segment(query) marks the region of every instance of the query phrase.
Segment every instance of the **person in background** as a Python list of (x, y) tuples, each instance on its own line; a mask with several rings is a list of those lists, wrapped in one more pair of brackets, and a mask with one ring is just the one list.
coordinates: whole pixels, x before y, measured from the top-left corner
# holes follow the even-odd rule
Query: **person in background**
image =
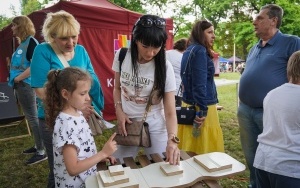
[[(47, 75), (50, 70), (55, 69), (61, 69), (65, 68), (58, 55), (62, 56), (71, 67), (77, 67), (87, 71), (92, 76), (92, 85), (89, 93), (92, 99), (92, 105), (87, 105), (81, 110), (87, 119), (93, 113), (93, 109), (100, 113), (104, 106), (104, 98), (101, 86), (97, 76), (94, 70), (89, 56), (85, 48), (77, 43), (80, 30), (80, 24), (71, 14), (65, 11), (60, 11), (53, 13), (48, 13), (42, 29), (43, 36), (46, 42), (39, 44), (35, 49), (31, 65), (31, 85), (36, 91), (38, 98), (38, 112), (39, 122), (43, 132), (43, 139), (48, 157), (49, 168), (50, 168), (48, 183), (48, 187), (54, 187), (53, 162), (52, 130), (47, 129), (50, 125), (46, 125), (43, 100), (45, 99), (45, 90), (44, 85), (47, 80)], [(58, 54), (55, 53), (56, 50)]]
[[(161, 154), (166, 151), (167, 160), (171, 164), (179, 164), (180, 156), (180, 151), (177, 146), (177, 125), (175, 107), (175, 100), (174, 93), (176, 89), (176, 85), (174, 73), (171, 63), (165, 59), (165, 46), (167, 38), (166, 27), (166, 21), (162, 18), (152, 15), (143, 15), (138, 19), (133, 28), (131, 40), (131, 45), (127, 52), (120, 70), (120, 64), (119, 59), (120, 50), (116, 52), (114, 59), (112, 68), (115, 72), (115, 84), (113, 94), (118, 122), (117, 125), (120, 133), (127, 137), (125, 122), (131, 123), (132, 119), (137, 120), (141, 120), (145, 112), (145, 108), (149, 100), (151, 100), (151, 109), (148, 113), (146, 121), (149, 125), (149, 129), (152, 146), (148, 148), (143, 148), (146, 155), (156, 153)], [(140, 147), (132, 146), (124, 146), (118, 145), (118, 149), (114, 155), (116, 158), (135, 157), (138, 153)], [(152, 96), (149, 94), (154, 90)]]
[(178, 136), (181, 141), (179, 144), (180, 149), (193, 152), (197, 154), (202, 154), (212, 152), (224, 152), (224, 145), (222, 129), (221, 129), (216, 105), (218, 103), (216, 86), (214, 80), (215, 67), (213, 61), (213, 53), (212, 49), (215, 38), (214, 27), (211, 23), (205, 20), (198, 20), (193, 26), (189, 40), (190, 44), (183, 54), (182, 60), (181, 75), (183, 87), (182, 107), (185, 107), (195, 105), (197, 113), (193, 126), (179, 124), (178, 129)]
[(13, 54), (11, 60), (7, 56), (7, 62), (10, 68), (9, 79), (8, 85), (14, 88), (18, 101), (32, 130), (34, 141), (34, 146), (23, 151), (23, 154), (35, 154), (25, 162), (28, 165), (30, 165), (38, 163), (47, 159), (47, 157), (45, 154), (44, 147), (42, 139), (42, 134), (39, 125), (37, 111), (36, 99), (36, 95), (34, 91), (31, 87), (30, 66), (32, 57), (34, 50), (38, 43), (38, 41), (34, 38), (35, 32), (35, 28), (31, 20), (26, 16), (18, 16), (13, 18), (12, 23), (12, 29), (13, 35), (18, 38), (19, 46)]
[(289, 57), (296, 51), (300, 49), (300, 41), (299, 37), (288, 35), (281, 33), (279, 29), (282, 22), (283, 10), (280, 6), (273, 4), (269, 4), (262, 7), (253, 22), (255, 34), (261, 39), (251, 49), (247, 58), (245, 68), (241, 76), (239, 86), (239, 97), (240, 101), (237, 114), (239, 124), (241, 145), (246, 159), (247, 165), (250, 171), (250, 183), (249, 187), (256, 188), (255, 175), (253, 164), (255, 154), (258, 144), (257, 139), (258, 135), (262, 133), (263, 129), (263, 100), (269, 91), (287, 82), (287, 74), (286, 70)]
[(113, 165), (116, 161), (115, 157), (110, 156), (116, 151), (117, 147), (116, 143), (113, 139), (117, 133), (113, 134), (104, 145), (101, 151), (97, 153), (96, 145), (87, 121), (80, 110), (90, 103), (89, 91), (91, 87), (92, 81), (88, 73), (81, 70), (80, 68), (68, 67), (62, 70), (51, 70), (48, 75), (48, 80), (45, 85), (46, 91), (45, 103), (46, 121), (47, 123), (53, 131), (54, 172), (56, 187), (72, 187), (76, 188), (85, 187), (85, 179), (89, 176), (96, 174), (97, 171), (96, 164), (103, 160), (107, 160)]
[(256, 153), (254, 161), (257, 188), (292, 188), (299, 187), (300, 183), (300, 166), (296, 164), (300, 164), (300, 115), (299, 117), (300, 102), (299, 98), (300, 94), (300, 51), (298, 51), (293, 53), (288, 62), (287, 71), (288, 82), (270, 91), (264, 99), (263, 104), (264, 109), (263, 118), (263, 132), (259, 135), (257, 140), (259, 144)]
[(181, 102), (182, 92), (183, 91), (179, 92), (181, 83), (180, 71), (181, 69), (181, 61), (183, 53), (186, 50), (187, 46), (187, 40), (186, 38), (182, 38), (175, 42), (173, 49), (169, 50), (166, 51), (166, 59), (172, 64), (174, 71), (176, 82), (176, 93), (175, 97), (176, 101), (176, 106), (181, 106)]

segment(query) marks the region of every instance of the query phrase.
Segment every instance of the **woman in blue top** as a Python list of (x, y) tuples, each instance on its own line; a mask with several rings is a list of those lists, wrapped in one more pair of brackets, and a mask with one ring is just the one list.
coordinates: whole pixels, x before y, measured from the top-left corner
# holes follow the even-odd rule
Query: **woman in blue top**
[(45, 121), (44, 109), (42, 100), (45, 99), (45, 90), (44, 85), (47, 80), (47, 75), (50, 70), (55, 69), (62, 69), (66, 67), (59, 59), (58, 55), (62, 57), (71, 67), (77, 67), (87, 71), (92, 76), (92, 86), (89, 93), (92, 99), (92, 105), (87, 105), (84, 109), (80, 109), (87, 119), (93, 111), (93, 108), (100, 113), (104, 106), (104, 98), (100, 83), (94, 71), (89, 55), (83, 46), (77, 44), (80, 30), (80, 24), (72, 15), (64, 11), (60, 11), (55, 13), (48, 13), (42, 31), (44, 38), (46, 42), (37, 46), (34, 53), (31, 66), (31, 78), (32, 76), (31, 85), (34, 87), (38, 97), (38, 115), (43, 131), (43, 138), (46, 149), (50, 171), (48, 179), (48, 187), (54, 187), (53, 158), (52, 131), (48, 130)]
[(183, 103), (183, 107), (191, 105), (195, 105), (198, 113), (194, 121), (194, 125), (179, 125), (178, 130), (178, 137), (182, 140), (179, 144), (179, 148), (187, 151), (191, 151), (200, 154), (219, 151), (220, 152), (224, 152), (224, 145), (223, 136), (219, 121), (216, 105), (218, 101), (216, 87), (214, 81), (214, 76), (215, 70), (213, 62), (213, 53), (212, 48), (215, 37), (213, 24), (207, 21), (197, 21), (194, 25), (189, 40), (190, 44), (183, 55), (181, 63), (181, 74), (183, 86), (183, 95), (182, 99)]
[(38, 118), (37, 114), (36, 97), (34, 90), (31, 88), (30, 83), (31, 79), (30, 74), (30, 65), (33, 53), (34, 50), (38, 43), (36, 39), (33, 37), (35, 34), (35, 29), (33, 24), (31, 20), (26, 16), (16, 16), (12, 21), (12, 30), (13, 34), (17, 39), (20, 44), (12, 56), (10, 68), (10, 76), (8, 85), (14, 88), (16, 94), (19, 102), (27, 120), (28, 120), (32, 130), (35, 143), (35, 146), (30, 148), (23, 151), (24, 154), (35, 154), (25, 163), (29, 165), (34, 164), (42, 161), (47, 159), (47, 156), (45, 154), (43, 142), (41, 136), (41, 132), (39, 128)]

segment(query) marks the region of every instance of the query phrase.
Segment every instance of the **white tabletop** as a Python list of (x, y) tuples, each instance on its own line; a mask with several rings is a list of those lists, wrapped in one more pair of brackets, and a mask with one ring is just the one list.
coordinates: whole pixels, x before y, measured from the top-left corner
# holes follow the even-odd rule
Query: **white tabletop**
[[(228, 162), (232, 164), (232, 168), (218, 171), (214, 172), (209, 172), (195, 162), (193, 157), (189, 159), (180, 162), (180, 165), (184, 173), (171, 176), (164, 174), (160, 168), (161, 165), (166, 163), (165, 162), (153, 163), (145, 167), (138, 169), (131, 169), (127, 172), (133, 182), (138, 181), (141, 188), (154, 187), (183, 187), (190, 186), (194, 184), (199, 181), (206, 179), (218, 179), (234, 175), (243, 172), (246, 166), (241, 163), (227, 154), (219, 152), (212, 152), (214, 153), (204, 154), (200, 156), (207, 155), (219, 158)], [(87, 178), (85, 182), (86, 184), (86, 188), (100, 188), (104, 187), (102, 183), (97, 181), (96, 175)], [(107, 188), (117, 187), (121, 187), (124, 185), (122, 184), (115, 186), (108, 186)]]

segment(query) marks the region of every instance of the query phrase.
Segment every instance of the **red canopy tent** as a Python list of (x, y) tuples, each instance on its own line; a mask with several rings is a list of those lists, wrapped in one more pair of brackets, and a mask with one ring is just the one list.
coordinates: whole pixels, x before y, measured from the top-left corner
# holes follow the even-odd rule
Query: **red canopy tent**
[[(128, 46), (131, 32), (134, 24), (141, 14), (136, 12), (131, 11), (118, 6), (105, 0), (74, 0), (72, 1), (62, 1), (50, 7), (32, 13), (27, 17), (30, 17), (34, 24), (37, 32), (35, 37), (41, 42), (43, 41), (43, 37), (41, 35), (41, 30), (45, 17), (48, 12), (55, 12), (60, 10), (64, 10), (74, 15), (81, 25), (81, 30), (78, 42), (86, 48), (89, 54), (96, 73), (98, 75), (104, 91), (105, 99), (104, 118), (107, 120), (111, 120), (115, 119), (115, 115), (112, 95), (113, 91), (114, 78), (114, 74), (111, 68), (115, 51), (121, 47)], [(0, 31), (0, 82), (6, 82), (8, 75), (5, 57), (11, 57), (13, 50), (11, 24)], [(171, 49), (173, 45), (173, 19), (167, 19), (167, 23), (168, 39), (166, 48)]]

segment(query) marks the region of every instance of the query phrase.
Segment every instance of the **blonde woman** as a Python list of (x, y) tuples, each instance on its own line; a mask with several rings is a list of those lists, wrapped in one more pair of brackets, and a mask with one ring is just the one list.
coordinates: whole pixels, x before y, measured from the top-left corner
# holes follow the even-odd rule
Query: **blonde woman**
[(30, 66), (33, 52), (38, 43), (38, 41), (33, 37), (35, 34), (35, 29), (33, 24), (31, 20), (26, 16), (16, 16), (12, 21), (12, 28), (13, 35), (18, 39), (19, 45), (16, 50), (13, 54), (11, 60), (7, 59), (8, 63), (10, 61), (10, 71), (9, 86), (13, 87), (15, 91), (17, 97), (25, 116), (29, 123), (31, 127), (35, 143), (35, 145), (23, 151), (23, 154), (34, 154), (31, 158), (26, 161), (26, 164), (29, 165), (35, 164), (47, 159), (47, 157), (45, 154), (44, 147), (43, 143), (37, 115), (36, 96), (34, 91), (31, 87)]

